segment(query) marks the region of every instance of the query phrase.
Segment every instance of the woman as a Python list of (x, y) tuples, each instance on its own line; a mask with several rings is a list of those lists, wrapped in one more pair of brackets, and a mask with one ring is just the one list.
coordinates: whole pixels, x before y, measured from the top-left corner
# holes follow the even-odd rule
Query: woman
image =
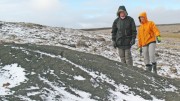
[(156, 38), (159, 43), (161, 40), (160, 33), (158, 29), (154, 23), (155, 22), (149, 21), (148, 21), (147, 17), (146, 12), (144, 12), (139, 15), (139, 20), (141, 24), (138, 30), (139, 30), (138, 33), (138, 45), (139, 49), (142, 49), (143, 51), (144, 61), (146, 66), (146, 70), (148, 71), (152, 71), (153, 68), (153, 72), (157, 74), (157, 64), (155, 58), (155, 54), (156, 42)]

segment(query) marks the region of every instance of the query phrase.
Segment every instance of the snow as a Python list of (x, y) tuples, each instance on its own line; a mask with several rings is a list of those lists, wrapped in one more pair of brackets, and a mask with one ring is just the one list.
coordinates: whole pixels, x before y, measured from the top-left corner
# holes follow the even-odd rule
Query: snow
[[(118, 85), (114, 83), (116, 82), (105, 75), (105, 74), (97, 72), (98, 71), (89, 71), (80, 65), (76, 64), (69, 60), (65, 58), (60, 56), (61, 55), (55, 55), (43, 52), (35, 50), (31, 50), (20, 47), (15, 47), (13, 48), (26, 50), (42, 54), (53, 58), (57, 58), (67, 62), (75, 66), (75, 67), (80, 69), (87, 73), (92, 77), (91, 81), (96, 78), (98, 83), (98, 79), (99, 80), (102, 82), (106, 82), (116, 87), (116, 90), (114, 91), (111, 89), (109, 89), (109, 92), (111, 92), (111, 95), (109, 97), (110, 100), (115, 101), (125, 101), (123, 100), (131, 101), (135, 101), (132, 99), (135, 99), (139, 101), (147, 101), (140, 96), (134, 95), (134, 93), (129, 91), (130, 88), (128, 86), (121, 84)], [(52, 90), (48, 90), (50, 93), (48, 97), (43, 96), (41, 97), (45, 100), (55, 101), (54, 97), (58, 94), (59, 95), (63, 95), (62, 99), (64, 100), (62, 101), (77, 101), (75, 100), (81, 101), (85, 100), (90, 101), (95, 101), (91, 99), (89, 99), (90, 96), (91, 95), (86, 92), (75, 90), (75, 92), (79, 92), (81, 97), (77, 97), (73, 95), (66, 91), (65, 92), (65, 87), (58, 87), (52, 83), (45, 79), (41, 77), (39, 77), (40, 79), (41, 80), (49, 85), (57, 91), (55, 92), (50, 91)], [(74, 76), (75, 79), (80, 80), (84, 80), (86, 79), (81, 76)], [(151, 96), (153, 99), (153, 101), (163, 101), (165, 100), (160, 100), (156, 98), (152, 95)], [(177, 89), (173, 86), (172, 85), (170, 89), (166, 88), (166, 89), (171, 90)], [(93, 86), (98, 86), (96, 82), (92, 81), (96, 84)], [(52, 75), (54, 71), (52, 70), (48, 70), (52, 72), (51, 73)], [(128, 94), (121, 93), (121, 91), (128, 93)], [(73, 88), (70, 89), (73, 90)], [(68, 97), (71, 96), (71, 98)]]
[[(114, 101), (149, 101), (147, 100), (146, 100), (138, 96), (135, 96), (131, 94), (127, 94), (125, 95), (120, 92), (115, 91), (117, 92), (111, 90), (111, 93), (114, 95), (110, 95), (113, 97), (109, 100)], [(164, 100), (154, 100), (153, 98), (153, 101), (166, 101)]]
[(32, 93), (27, 93), (27, 96), (31, 96), (40, 94), (40, 92), (30, 92)]
[(171, 85), (169, 85), (169, 88), (165, 88), (165, 91), (169, 91), (173, 92), (177, 91), (177, 88), (175, 86)]
[(81, 96), (79, 97), (74, 95), (70, 93), (65, 90), (65, 87), (59, 87), (55, 85), (49, 81), (39, 76), (40, 80), (41, 80), (45, 83), (52, 87), (54, 90), (54, 91), (47, 89), (49, 91), (47, 95), (49, 96), (41, 96), (41, 98), (45, 101), (55, 101), (59, 100), (55, 98), (56, 95), (60, 95), (61, 97), (61, 101), (85, 101), (83, 100), (90, 101), (96, 101), (90, 98), (91, 94), (88, 93), (83, 91), (78, 90), (71, 88), (71, 90), (73, 90), (79, 95)]
[(35, 72), (31, 72), (31, 75), (37, 74)]
[(23, 101), (34, 101), (36, 100), (31, 100), (31, 99), (25, 96), (19, 95), (18, 97)]
[[(3, 23), (3, 27), (0, 30), (0, 38), (1, 36), (0, 43), (5, 42), (9, 43), (13, 42), (21, 44), (26, 43), (41, 45), (47, 45), (60, 46), (74, 50), (88, 53), (100, 55), (112, 60), (120, 61), (120, 59), (117, 50), (112, 47), (111, 37), (111, 33), (91, 32), (87, 32), (79, 30), (61, 28), (51, 27), (44, 27), (40, 29), (35, 27), (30, 28), (23, 25), (24, 24), (19, 24)], [(82, 70), (91, 76), (90, 80), (95, 88), (99, 86), (98, 81), (106, 82), (114, 86), (115, 86), (115, 91), (109, 88), (110, 95), (108, 96), (111, 101), (125, 101), (123, 100), (132, 101), (146, 101), (146, 100), (130, 91), (128, 86), (121, 84), (115, 84), (115, 81), (109, 78), (105, 74), (95, 71), (90, 71), (86, 70), (83, 66), (76, 64), (69, 60), (58, 55), (58, 56), (36, 50), (31, 50), (19, 47), (11, 47), (22, 50), (25, 54), (30, 55), (29, 51), (34, 52), (54, 58), (57, 58), (67, 62)], [(158, 73), (159, 75), (171, 78), (180, 78), (180, 67), (179, 63), (180, 59), (180, 53), (178, 50), (170, 49), (166, 49), (159, 44), (157, 51), (159, 56), (157, 57), (158, 67)], [(8, 65), (1, 67), (0, 72), (0, 95), (12, 95), (14, 92), (9, 89), (15, 87), (28, 80), (25, 76), (25, 70), (19, 66), (15, 62), (15, 64)], [(44, 78), (39, 75), (40, 80), (53, 88), (53, 90), (45, 88), (44, 89), (50, 92), (42, 92), (49, 96), (40, 96), (43, 100), (48, 101), (58, 101), (55, 98), (56, 95), (61, 95), (61, 100), (64, 101), (96, 101), (90, 98), (91, 94), (90, 93), (71, 88), (76, 94), (80, 95), (80, 98), (66, 91), (64, 87), (59, 87), (54, 83), (51, 82)], [(143, 58), (144, 57), (140, 56), (137, 50), (137, 45), (132, 46), (132, 54), (134, 62), (134, 66), (136, 66), (140, 68), (145, 69)], [(170, 91), (174, 92), (178, 89), (174, 86), (169, 84), (169, 88), (165, 87), (164, 88), (165, 91)], [(87, 79), (80, 75), (75, 75), (77, 76), (73, 76), (74, 79), (80, 81), (86, 80)], [(22, 100), (33, 101), (27, 97), (19, 95), (18, 97), (22, 99)], [(39, 94), (41, 92), (31, 92), (26, 95), (31, 96)], [(27, 90), (39, 89), (39, 86), (33, 86), (26, 89)], [(53, 75), (56, 76), (53, 69), (43, 73), (45, 74), (48, 72)], [(153, 101), (163, 101), (165, 100), (158, 99), (152, 95)], [(1, 86), (6, 83), (11, 83), (7, 88)], [(35, 72), (31, 72), (31, 75), (37, 74)], [(177, 71), (172, 72), (172, 68)], [(65, 74), (62, 70), (60, 74)], [(151, 93), (146, 91), (145, 93), (149, 94)], [(26, 57), (25, 60), (29, 62), (29, 61)], [(162, 41), (162, 44), (166, 44), (166, 43)], [(93, 80), (97, 77), (97, 81)], [(78, 45), (79, 42), (82, 45)], [(126, 92), (127, 94), (121, 93)], [(71, 74), (66, 74), (69, 75)]]
[(40, 88), (38, 87), (32, 86), (28, 88), (25, 89), (28, 90), (36, 90)]
[[(28, 80), (25, 75), (26, 75), (24, 71), (25, 71), (24, 69), (19, 66), (17, 65), (19, 64), (14, 63), (14, 64), (3, 66), (5, 67), (1, 67), (0, 72), (0, 95), (12, 95), (14, 92), (9, 89), (15, 87), (19, 85), (23, 82), (24, 82)], [(9, 83), (10, 85), (6, 87), (3, 87), (4, 84), (6, 84)]]
[(81, 81), (85, 80), (85, 78), (79, 75), (80, 76), (74, 76), (74, 79), (77, 80)]
[[(22, 44), (23, 43), (27, 43), (41, 45), (47, 45), (60, 46), (79, 51), (94, 54), (101, 55), (108, 58), (116, 61), (120, 61), (120, 59), (117, 50), (112, 48), (111, 34), (109, 33), (97, 32), (89, 32), (78, 30), (63, 28), (54, 27), (50, 27), (46, 26), (47, 27), (38, 28), (37, 26), (27, 27), (24, 23), (14, 24), (9, 23), (5, 22), (0, 22), (3, 23), (2, 29), (0, 29), (1, 42), (13, 42)], [(160, 44), (157, 44), (157, 52), (159, 56), (157, 57), (157, 61), (158, 73), (159, 75), (171, 78), (180, 78), (180, 67), (179, 62), (180, 60), (179, 55), (180, 57), (180, 53), (179, 51), (172, 48), (166, 49), (168, 48), (163, 47), (163, 45), (169, 44), (169, 43), (163, 40)], [(140, 58), (139, 52), (137, 50), (137, 45), (132, 46), (132, 54), (134, 62), (134, 66), (136, 66), (140, 68), (145, 69), (145, 68), (142, 55)], [(26, 52), (24, 53), (28, 54), (30, 53)], [(30, 61), (27, 58), (26, 61)], [(175, 71), (171, 71), (173, 70), (177, 70), (177, 72)]]

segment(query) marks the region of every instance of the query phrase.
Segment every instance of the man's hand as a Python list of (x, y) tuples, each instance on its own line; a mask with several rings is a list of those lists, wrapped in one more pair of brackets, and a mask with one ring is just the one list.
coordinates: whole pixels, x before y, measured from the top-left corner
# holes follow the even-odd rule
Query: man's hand
[(162, 42), (161, 41), (161, 36), (158, 36), (157, 39), (158, 43)]
[(132, 39), (130, 43), (131, 45), (131, 46), (135, 44), (135, 39)]

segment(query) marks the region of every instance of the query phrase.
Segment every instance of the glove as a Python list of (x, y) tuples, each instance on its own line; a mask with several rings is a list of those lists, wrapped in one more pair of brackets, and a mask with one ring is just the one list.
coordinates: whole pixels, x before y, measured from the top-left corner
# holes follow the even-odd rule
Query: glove
[(135, 44), (135, 39), (132, 39), (130, 43), (131, 46)]
[(158, 43), (162, 42), (161, 41), (161, 37), (159, 35), (157, 38)]
[(117, 46), (115, 41), (113, 41), (113, 47), (116, 49)]

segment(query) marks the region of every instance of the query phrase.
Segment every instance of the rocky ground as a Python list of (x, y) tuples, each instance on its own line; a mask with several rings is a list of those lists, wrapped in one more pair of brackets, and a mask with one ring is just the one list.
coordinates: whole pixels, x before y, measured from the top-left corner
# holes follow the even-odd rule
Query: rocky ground
[[(120, 61), (120, 59), (118, 55), (117, 50), (112, 48), (111, 33), (111, 29), (94, 29), (96, 30), (91, 29), (87, 31), (70, 29), (44, 26), (36, 24), (26, 23), (15, 23), (1, 22), (0, 37), (1, 37), (0, 41), (2, 42), (13, 43), (11, 42), (23, 44), (24, 43), (28, 43), (40, 45), (44, 45), (61, 46), (71, 49), (79, 51), (88, 53), (101, 55), (108, 58), (113, 60)], [(161, 43), (157, 45), (157, 53), (158, 73), (159, 75), (171, 78), (180, 78), (180, 45), (180, 24), (176, 24), (178, 25), (164, 25), (158, 26), (161, 32), (162, 36), (162, 41)], [(132, 49), (133, 56), (134, 62), (134, 66), (144, 69), (143, 57), (139, 57), (141, 56), (137, 50), (137, 45), (134, 45)]]
[[(157, 48), (158, 76), (144, 71), (143, 57), (140, 56), (137, 50), (137, 45), (133, 46), (132, 50), (135, 67), (127, 67), (122, 65), (116, 50), (112, 46), (110, 29), (97, 30), (87, 30), (89, 31), (71, 29), (54, 27), (44, 26), (36, 24), (26, 23), (19, 23), (1, 22), (0, 35), (0, 77), (0, 98), (4, 101), (13, 99), (13, 101), (53, 101), (83, 101), (85, 100), (92, 101), (96, 100), (101, 101), (134, 101), (135, 98), (139, 101), (151, 100), (156, 101), (179, 101), (180, 93), (179, 89), (180, 67), (179, 63), (180, 59), (180, 40), (179, 25), (175, 25), (159, 26), (162, 33), (162, 42), (157, 45)], [(166, 29), (171, 28), (173, 29)]]
[(29, 44), (2, 44), (0, 47), (0, 61), (1, 65), (0, 74), (1, 85), (0, 90), (0, 99), (4, 101), (85, 101), (83, 100), (92, 101), (179, 101), (180, 97), (180, 80), (176, 80), (170, 79), (155, 75), (138, 68), (131, 67), (127, 67), (123, 65), (119, 62), (113, 61), (101, 56), (70, 50), (66, 48), (61, 47), (49, 46), (41, 46)]

